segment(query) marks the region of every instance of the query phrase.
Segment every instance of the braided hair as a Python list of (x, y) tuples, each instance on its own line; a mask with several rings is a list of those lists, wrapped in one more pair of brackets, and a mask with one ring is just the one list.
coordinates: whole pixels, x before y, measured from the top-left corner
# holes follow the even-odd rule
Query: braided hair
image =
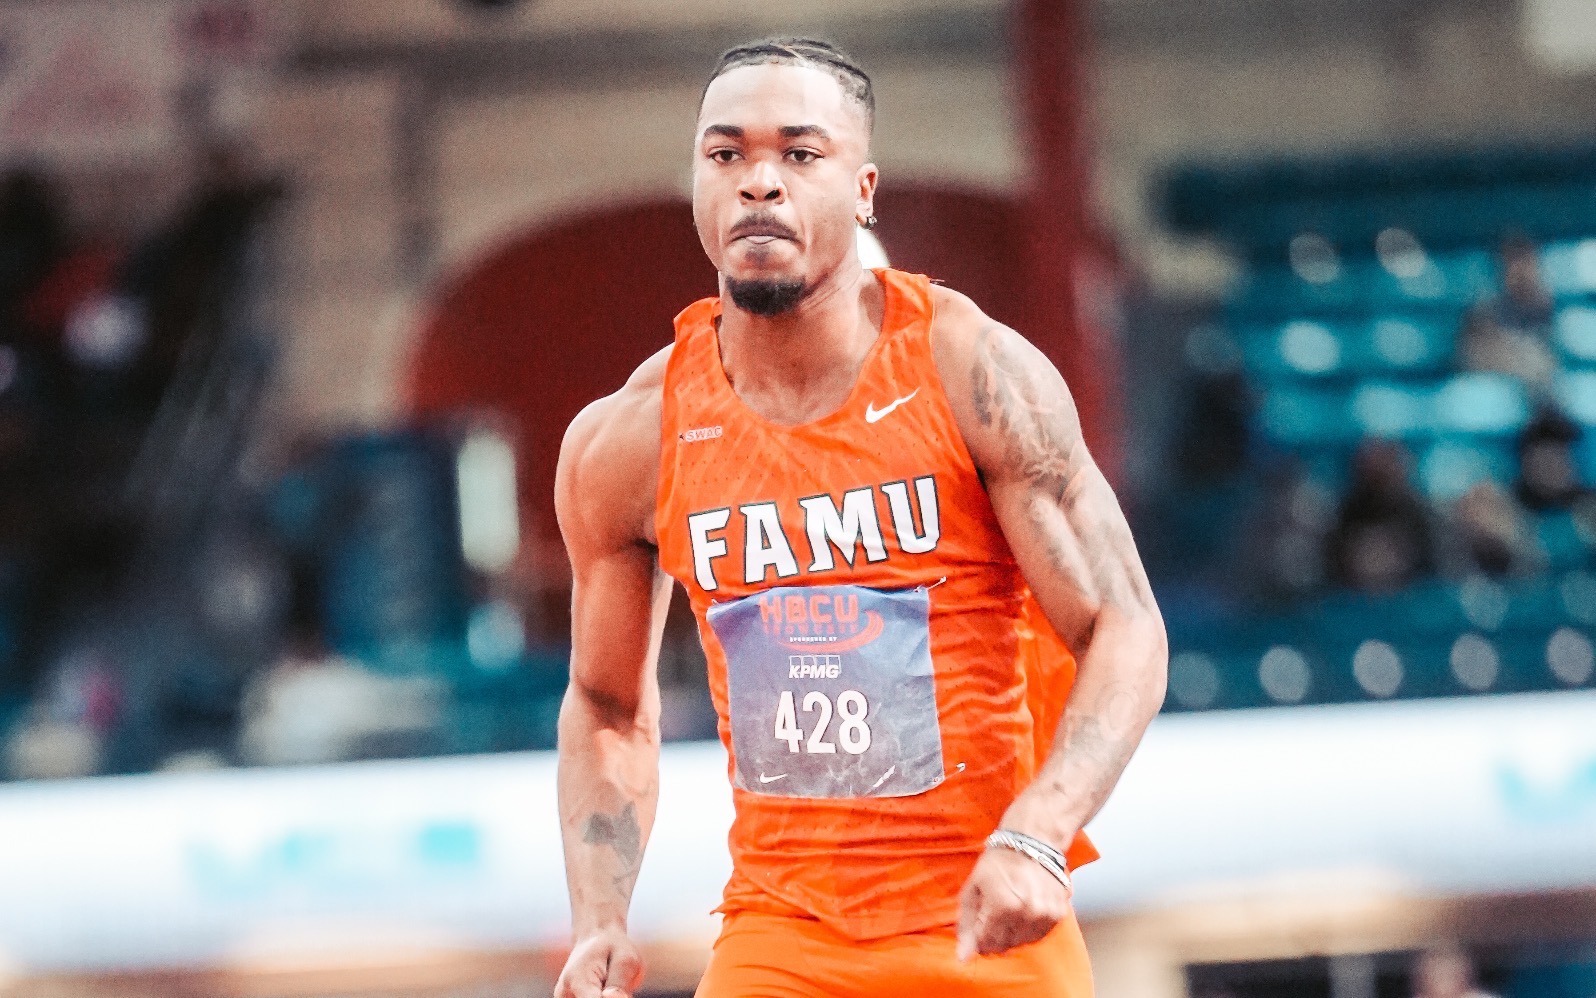
[(864, 113), (868, 128), (874, 130), (875, 101), (870, 77), (844, 51), (827, 41), (797, 37), (774, 37), (736, 46), (723, 53), (705, 86), (705, 93), (714, 80), (731, 70), (746, 66), (770, 64), (787, 64), (811, 67), (828, 73), (838, 82), (847, 98), (856, 103)]

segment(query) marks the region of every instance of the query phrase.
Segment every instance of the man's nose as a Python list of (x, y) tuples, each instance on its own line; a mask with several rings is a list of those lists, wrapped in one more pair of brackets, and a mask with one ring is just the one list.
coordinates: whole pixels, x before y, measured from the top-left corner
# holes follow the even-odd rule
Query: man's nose
[(779, 203), (785, 199), (785, 188), (778, 170), (768, 163), (754, 163), (739, 188), (741, 199), (748, 203), (762, 202)]

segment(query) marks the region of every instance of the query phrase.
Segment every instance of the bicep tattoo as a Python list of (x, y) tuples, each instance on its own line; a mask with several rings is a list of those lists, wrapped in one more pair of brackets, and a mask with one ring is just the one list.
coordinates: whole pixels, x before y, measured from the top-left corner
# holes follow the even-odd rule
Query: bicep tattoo
[[(978, 334), (970, 383), (973, 408), (983, 429), (994, 434), (1001, 477), (1023, 489), (1026, 527), (1041, 541), (1050, 568), (1071, 581), (1089, 605), (1128, 611), (1146, 606), (1151, 596), (1146, 593), (1134, 544), (1115, 497), (1086, 451), (1076, 410), (1064, 382), (1045, 357), (1006, 328), (993, 323)], [(1092, 622), (1084, 621), (1070, 643), (1078, 648), (1091, 641)]]
[(1034, 491), (1052, 495), (1057, 502), (1064, 502), (1071, 483), (1081, 469), (1085, 457), (1078, 418), (1061, 378), (1049, 369), (1037, 370), (1047, 363), (1044, 358), (1024, 356), (1018, 336), (1000, 325), (990, 324), (978, 334), (971, 380), (973, 406), (982, 427), (995, 433), (1002, 442), (1004, 477), (1024, 479)]

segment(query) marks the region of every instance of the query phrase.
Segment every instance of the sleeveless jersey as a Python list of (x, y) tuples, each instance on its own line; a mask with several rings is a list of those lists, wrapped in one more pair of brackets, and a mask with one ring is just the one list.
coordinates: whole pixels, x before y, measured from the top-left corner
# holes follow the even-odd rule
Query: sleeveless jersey
[[(958, 894), (991, 832), (1047, 753), (1076, 665), (1039, 611), (1002, 534), (943, 390), (931, 349), (932, 299), (929, 279), (885, 269), (875, 271), (885, 291), (882, 327), (845, 405), (827, 417), (791, 428), (770, 423), (738, 399), (721, 366), (717, 331), (718, 299), (701, 300), (680, 313), (665, 378), (656, 525), (661, 566), (687, 589), (699, 625), (722, 740), (728, 749), (736, 815), (730, 837), (733, 871), (721, 908), (814, 917), (855, 939), (872, 939), (955, 923)], [(1069, 849), (1073, 866), (1097, 856), (1083, 835)]]

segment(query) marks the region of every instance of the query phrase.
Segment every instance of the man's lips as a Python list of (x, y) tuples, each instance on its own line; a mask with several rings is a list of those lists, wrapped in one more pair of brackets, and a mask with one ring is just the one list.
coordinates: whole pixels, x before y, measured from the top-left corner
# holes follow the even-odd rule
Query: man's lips
[(767, 245), (778, 240), (796, 241), (797, 233), (785, 225), (768, 218), (748, 218), (733, 226), (730, 232), (733, 241), (745, 240), (756, 245)]

